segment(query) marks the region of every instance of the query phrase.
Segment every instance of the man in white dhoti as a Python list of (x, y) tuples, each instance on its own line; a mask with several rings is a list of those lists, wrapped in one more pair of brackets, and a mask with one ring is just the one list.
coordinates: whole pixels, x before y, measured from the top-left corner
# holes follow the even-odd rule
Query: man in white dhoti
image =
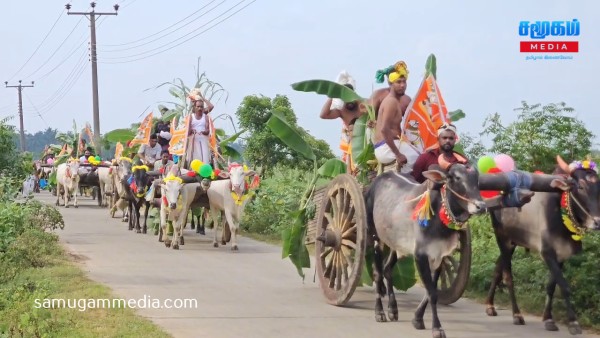
[(186, 163), (191, 163), (192, 160), (197, 159), (204, 163), (211, 164), (210, 141), (210, 132), (208, 114), (214, 109), (214, 105), (213, 105), (201, 95), (199, 95), (199, 99), (193, 102), (193, 107), (194, 111), (190, 118), (188, 145), (188, 150), (186, 150), (188, 162)]

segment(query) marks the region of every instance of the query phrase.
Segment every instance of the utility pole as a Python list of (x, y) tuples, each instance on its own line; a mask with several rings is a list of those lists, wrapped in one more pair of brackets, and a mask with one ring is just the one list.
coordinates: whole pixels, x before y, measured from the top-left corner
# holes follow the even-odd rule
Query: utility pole
[(17, 88), (18, 92), (18, 98), (19, 104), (18, 104), (20, 123), (20, 139), (21, 151), (24, 152), (26, 148), (25, 142), (24, 125), (23, 111), (22, 96), (22, 89), (25, 88), (30, 87), (34, 87), (34, 81), (31, 82), (31, 85), (21, 85), (22, 81), (20, 79), (18, 85), (8, 86), (8, 81), (5, 81), (5, 84), (6, 88)]
[(97, 65), (96, 44), (96, 17), (104, 15), (116, 15), (119, 8), (118, 3), (113, 6), (115, 12), (110, 13), (108, 12), (95, 12), (96, 2), (91, 2), (92, 11), (88, 12), (70, 12), (71, 6), (70, 4), (65, 5), (68, 15), (85, 15), (90, 21), (91, 43), (92, 84), (93, 106), (93, 117), (94, 139), (92, 141), (96, 148), (96, 154), (100, 154), (101, 149), (100, 140), (99, 102), (98, 87)]

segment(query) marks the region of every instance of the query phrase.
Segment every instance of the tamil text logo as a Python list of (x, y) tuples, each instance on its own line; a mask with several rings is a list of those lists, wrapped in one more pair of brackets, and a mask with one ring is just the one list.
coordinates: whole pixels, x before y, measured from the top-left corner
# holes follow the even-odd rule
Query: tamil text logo
[(523, 37), (528, 37), (533, 40), (527, 41), (520, 41), (520, 52), (539, 53), (577, 53), (579, 49), (578, 41), (564, 41), (561, 38), (559, 41), (545, 40), (549, 37), (576, 37), (580, 35), (580, 23), (578, 19), (574, 19), (571, 21), (537, 21), (533, 22), (527, 21), (521, 21), (519, 25), (519, 35)]

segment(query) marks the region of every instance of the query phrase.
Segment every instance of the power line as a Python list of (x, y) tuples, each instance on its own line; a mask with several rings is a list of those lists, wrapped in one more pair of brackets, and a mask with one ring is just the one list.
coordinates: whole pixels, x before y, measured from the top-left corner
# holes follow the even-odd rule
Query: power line
[(45, 123), (47, 127), (50, 127), (46, 120), (45, 120), (36, 107), (28, 95), (25, 92), (25, 97), (27, 98), (29, 102), (35, 110), (40, 118)]
[(47, 107), (44, 108), (42, 114), (45, 114), (49, 112), (59, 103), (63, 100), (72, 89), (79, 79), (81, 78), (82, 74), (84, 74), (86, 66), (85, 62), (82, 67), (80, 69), (78, 73), (78, 74), (73, 77), (72, 78), (69, 84), (67, 85), (68, 87), (61, 95), (61, 96), (55, 99), (53, 103), (47, 104)]
[(190, 32), (164, 45), (144, 52), (127, 56), (109, 57), (103, 57), (103, 59), (107, 59), (113, 60), (124, 59), (139, 56), (161, 49), (161, 48), (176, 42), (197, 31), (197, 30), (206, 26), (210, 23), (216, 20), (235, 8), (244, 2), (246, 0), (242, 0), (236, 4), (217, 16), (206, 23), (196, 28)]
[[(193, 16), (217, 0), (212, 0), (211, 2), (197, 10), (191, 14), (186, 17), (167, 27), (155, 33), (145, 37), (130, 42), (117, 44), (104, 44), (98, 46), (102, 47), (113, 47), (124, 46), (148, 39), (173, 27)], [(104, 52), (114, 52), (123, 50), (127, 50), (138, 47), (142, 46), (151, 42), (157, 41), (159, 38), (156, 39), (141, 45), (123, 49), (109, 50), (101, 50)], [(161, 36), (161, 38), (170, 34), (171, 34), (188, 25), (205, 15), (214, 9), (214, 8), (199, 17), (190, 22), (176, 30), (172, 32), (165, 35)], [(225, 2), (224, 0), (219, 5)]]
[(85, 58), (86, 54), (84, 50), (84, 52), (79, 59), (67, 77), (53, 94), (41, 104), (38, 106), (44, 110), (45, 110), (45, 107), (50, 105), (56, 98), (56, 97), (60, 96), (62, 91), (75, 76), (76, 72), (82, 72), (86, 65)]
[(69, 54), (66, 58), (65, 58), (57, 65), (51, 70), (45, 74), (40, 77), (39, 80), (41, 80), (45, 78), (51, 74), (69, 59), (74, 55), (78, 48), (80, 48), (86, 41), (86, 39), (85, 34), (81, 36), (84, 38), (79, 44), (79, 45), (74, 48)]
[(63, 9), (54, 23), (51, 28), (37, 47), (32, 54), (22, 66), (10, 77), (9, 81), (13, 79), (29, 62), (49, 36), (54, 29), (60, 19), (64, 13)]
[(73, 28), (69, 34), (67, 36), (55, 50), (45, 62), (32, 73), (25, 77), (30, 78), (35, 74), (51, 60), (62, 47), (75, 30), (80, 24), (83, 19), (83, 17), (82, 17)]
[[(231, 14), (210, 27), (187, 39), (178, 44), (158, 52), (140, 58), (124, 61), (100, 62), (106, 64), (113, 64), (126, 63), (133, 62), (148, 58), (162, 53), (172, 49), (181, 45), (210, 30), (231, 17), (244, 9), (249, 6), (257, 0), (252, 0), (250, 3)], [(145, 54), (152, 51), (156, 50), (161, 48), (156, 48), (143, 53), (122, 57), (117, 57), (111, 58), (107, 57), (102, 59), (123, 59)], [(209, 23), (224, 15), (224, 14), (243, 2), (244, 0), (220, 15), (199, 28), (206, 26)], [(192, 33), (191, 32), (176, 40), (170, 43), (172, 43)]]

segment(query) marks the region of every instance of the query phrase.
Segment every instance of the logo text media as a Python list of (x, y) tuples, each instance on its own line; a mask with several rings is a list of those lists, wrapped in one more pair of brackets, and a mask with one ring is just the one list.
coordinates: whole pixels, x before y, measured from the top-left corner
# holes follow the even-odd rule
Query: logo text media
[(580, 35), (580, 22), (577, 18), (570, 21), (521, 21), (519, 25), (519, 35), (524, 37), (529, 36), (534, 41), (520, 41), (520, 52), (565, 53), (577, 53), (579, 49), (578, 41), (546, 40), (549, 37), (574, 37)]

